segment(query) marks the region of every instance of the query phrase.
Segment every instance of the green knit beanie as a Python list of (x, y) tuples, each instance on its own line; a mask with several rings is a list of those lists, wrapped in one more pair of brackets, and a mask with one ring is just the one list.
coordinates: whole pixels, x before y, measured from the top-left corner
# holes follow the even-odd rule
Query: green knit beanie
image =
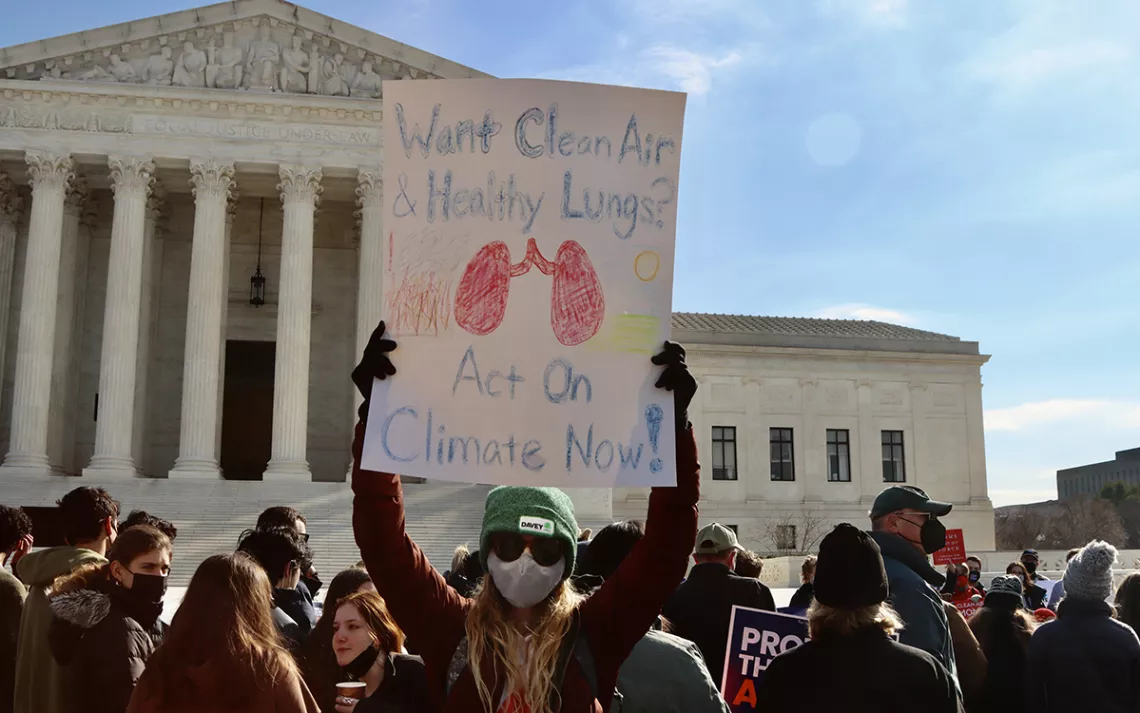
[(561, 490), (550, 487), (500, 486), (491, 490), (487, 496), (480, 538), (480, 559), (485, 571), (490, 550), (490, 538), (493, 533), (509, 533), (553, 537), (563, 542), (566, 559), (564, 579), (573, 574), (577, 549), (578, 528), (571, 499)]

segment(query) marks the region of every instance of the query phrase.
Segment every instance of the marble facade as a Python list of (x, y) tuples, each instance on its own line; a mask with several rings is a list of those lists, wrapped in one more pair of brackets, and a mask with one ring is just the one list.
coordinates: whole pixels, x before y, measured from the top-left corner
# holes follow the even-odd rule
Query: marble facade
[[(349, 447), (358, 399), (347, 376), (377, 319), (384, 267), (381, 80), (484, 77), (480, 72), (280, 0), (235, 1), (0, 50), (0, 455), (0, 481), (70, 475), (119, 484), (136, 478), (219, 479), (227, 341), (272, 343), (275, 355), (270, 456), (264, 481), (342, 481), (350, 465)], [(707, 455), (701, 515), (738, 525), (744, 540), (758, 543), (771, 520), (804, 509), (857, 522), (883, 484), (875, 465), (879, 429), (901, 429), (906, 436), (909, 480), (954, 503), (972, 549), (993, 548), (992, 509), (986, 491), (980, 369), (987, 358), (946, 338), (853, 339), (838, 332), (822, 342), (794, 342), (761, 330), (742, 337), (677, 327), (674, 337), (686, 343), (703, 386), (693, 414), (702, 454), (711, 453), (711, 427), (733, 426), (739, 435), (739, 478), (713, 481)], [(644, 490), (575, 492), (584, 520), (644, 515)], [(796, 481), (776, 483), (768, 478), (766, 433), (774, 425), (797, 430)], [(822, 472), (827, 428), (852, 429), (852, 481), (832, 484)], [(267, 283), (265, 306), (249, 305), (249, 283), (259, 258)]]

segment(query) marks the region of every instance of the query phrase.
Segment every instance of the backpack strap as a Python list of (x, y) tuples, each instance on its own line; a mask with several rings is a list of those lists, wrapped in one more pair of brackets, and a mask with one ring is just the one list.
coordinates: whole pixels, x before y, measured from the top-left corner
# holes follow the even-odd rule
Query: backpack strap
[(468, 667), (469, 659), (469, 653), (468, 638), (465, 633), (457, 646), (449, 664), (445, 684), (445, 699), (449, 696), (454, 685), (463, 672)]
[(585, 640), (580, 636), (581, 630), (580, 611), (574, 610), (570, 627), (563, 638), (560, 646), (558, 658), (552, 676), (551, 683), (550, 710), (555, 711), (560, 710), (561, 706), (559, 704), (566, 671), (572, 658), (576, 658), (576, 654), (580, 644)]

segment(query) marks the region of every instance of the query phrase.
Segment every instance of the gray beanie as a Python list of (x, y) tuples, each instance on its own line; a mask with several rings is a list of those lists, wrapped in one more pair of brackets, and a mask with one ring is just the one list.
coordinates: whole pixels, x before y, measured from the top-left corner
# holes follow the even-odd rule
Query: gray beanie
[(1069, 563), (1063, 578), (1065, 597), (1069, 599), (1077, 599), (1095, 601), (1105, 601), (1113, 595), (1113, 580), (1112, 569), (1117, 560), (1117, 548), (1103, 541), (1093, 541), (1080, 550)]
[(1019, 596), (1023, 595), (1023, 583), (1022, 579), (1014, 575), (998, 575), (991, 581), (990, 592), (1004, 592), (1013, 593)]

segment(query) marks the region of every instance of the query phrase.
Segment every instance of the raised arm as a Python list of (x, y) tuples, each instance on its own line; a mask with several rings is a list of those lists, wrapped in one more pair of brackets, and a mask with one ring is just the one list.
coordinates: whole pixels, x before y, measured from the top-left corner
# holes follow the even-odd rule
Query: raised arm
[(395, 343), (382, 338), (386, 326), (381, 322), (371, 338), (360, 365), (353, 371), (353, 378), (365, 399), (360, 410), (361, 420), (356, 429), (353, 447), (354, 460), (352, 482), (354, 495), (353, 524), (355, 538), (365, 564), (375, 586), (397, 623), (426, 657), (449, 657), (463, 632), (468, 602), (446, 583), (406, 532), (404, 503), (399, 475), (362, 470), (360, 465), (373, 378), (386, 378), (396, 372), (386, 354), (395, 348)]
[(684, 362), (684, 351), (679, 345), (667, 343), (665, 352), (654, 359), (655, 364), (667, 366), (656, 386), (673, 391), (677, 417), (676, 430), (677, 486), (652, 488), (644, 536), (617, 570), (583, 606), (583, 620), (592, 650), (598, 664), (599, 674), (610, 669), (616, 672), (636, 643), (646, 634), (665, 602), (685, 576), (688, 557), (693, 548), (697, 524), (700, 474), (695, 438), (687, 417), (687, 408), (696, 390), (696, 383)]

